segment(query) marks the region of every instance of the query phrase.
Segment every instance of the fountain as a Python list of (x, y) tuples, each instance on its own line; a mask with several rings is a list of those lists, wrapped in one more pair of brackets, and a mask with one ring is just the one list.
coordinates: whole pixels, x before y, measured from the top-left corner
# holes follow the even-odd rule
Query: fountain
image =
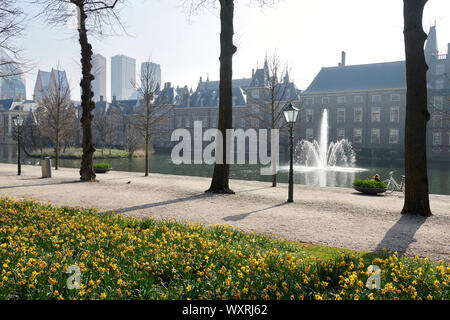
[(329, 131), (328, 122), (328, 113), (327, 109), (324, 109), (320, 128), (320, 134), (319, 141), (314, 140), (313, 142), (305, 140), (299, 141), (295, 149), (296, 159), (296, 165), (324, 170), (343, 171), (349, 171), (350, 168), (354, 168), (356, 159), (355, 157), (355, 153), (350, 142), (346, 139), (342, 139), (338, 141), (329, 143), (328, 138)]

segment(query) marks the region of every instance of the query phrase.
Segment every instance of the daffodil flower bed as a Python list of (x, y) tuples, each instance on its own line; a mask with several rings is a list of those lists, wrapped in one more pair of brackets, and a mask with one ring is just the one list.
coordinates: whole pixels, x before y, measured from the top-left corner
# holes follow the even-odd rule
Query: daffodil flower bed
[[(132, 219), (112, 214), (102, 214), (75, 208), (59, 208), (34, 202), (0, 198), (0, 299), (357, 299), (449, 299), (450, 265), (442, 261), (434, 262), (417, 258), (402, 258), (394, 254), (379, 255), (355, 253), (341, 253), (325, 259), (308, 255), (307, 248), (289, 245), (285, 242), (253, 234), (244, 233), (227, 226), (204, 227), (198, 224), (181, 224), (174, 221), (142, 220)], [(369, 264), (380, 267), (381, 288), (372, 289), (366, 288), (366, 282), (371, 275), (368, 271)], [(79, 288), (70, 289), (68, 285), (70, 274), (66, 273), (72, 265), (80, 269), (79, 283), (70, 282)]]

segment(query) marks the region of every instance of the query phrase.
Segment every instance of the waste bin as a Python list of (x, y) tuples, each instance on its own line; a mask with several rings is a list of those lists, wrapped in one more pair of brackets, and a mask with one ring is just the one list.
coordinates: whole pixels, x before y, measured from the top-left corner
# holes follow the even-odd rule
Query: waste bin
[(45, 157), (41, 159), (42, 174), (42, 178), (51, 178), (51, 157)]

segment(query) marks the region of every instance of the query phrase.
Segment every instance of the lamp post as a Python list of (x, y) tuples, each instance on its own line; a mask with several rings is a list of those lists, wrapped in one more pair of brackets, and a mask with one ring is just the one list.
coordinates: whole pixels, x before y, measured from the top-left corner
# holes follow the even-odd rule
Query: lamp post
[(18, 151), (18, 174), (20, 177), (21, 173), (21, 169), (20, 152), (20, 127), (22, 126), (23, 122), (23, 118), (19, 115), (18, 115), (14, 117), (13, 118), (14, 125), (17, 127), (17, 133)]
[(289, 150), (290, 148), (290, 159), (289, 180), (288, 202), (293, 202), (293, 141), (294, 125), (297, 119), (298, 113), (299, 113), (299, 109), (295, 107), (290, 103), (284, 107), (283, 111), (286, 121), (289, 126), (290, 142)]

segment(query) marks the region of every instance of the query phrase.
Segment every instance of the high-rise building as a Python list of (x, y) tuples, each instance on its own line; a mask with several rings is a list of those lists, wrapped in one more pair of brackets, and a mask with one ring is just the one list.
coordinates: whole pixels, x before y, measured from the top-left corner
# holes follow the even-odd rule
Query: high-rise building
[(0, 50), (0, 99), (17, 99), (21, 100), (26, 99), (26, 92), (25, 79), (20, 68), (20, 65), (14, 62), (8, 55), (4, 50)]
[(106, 58), (100, 54), (95, 54), (92, 58), (92, 72), (95, 78), (92, 83), (92, 87), (94, 94), (93, 100), (95, 101), (106, 100), (106, 83), (107, 79), (106, 74)]
[(112, 57), (111, 58), (111, 95), (113, 99), (122, 100), (126, 100), (130, 98), (136, 91), (136, 60), (130, 57), (123, 55), (117, 55)]
[(151, 83), (153, 87), (162, 89), (161, 86), (161, 69), (160, 65), (152, 62), (143, 62), (141, 65), (141, 85), (146, 82), (147, 77), (151, 82)]
[(70, 100), (70, 87), (65, 70), (57, 70), (52, 68), (50, 72), (39, 70), (37, 76), (35, 84), (34, 91), (33, 100), (37, 102), (41, 101), (44, 97), (53, 94), (58, 90), (60, 90), (61, 95), (67, 96)]

